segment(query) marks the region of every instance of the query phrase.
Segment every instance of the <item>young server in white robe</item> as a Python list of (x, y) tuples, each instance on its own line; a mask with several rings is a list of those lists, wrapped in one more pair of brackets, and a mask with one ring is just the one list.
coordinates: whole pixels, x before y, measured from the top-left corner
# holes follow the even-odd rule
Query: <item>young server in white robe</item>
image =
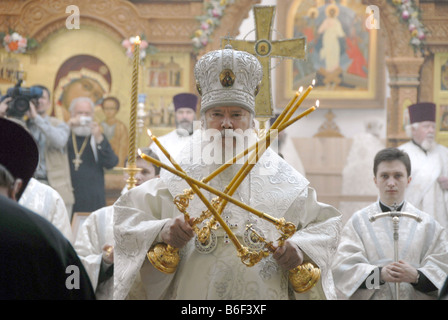
[[(387, 148), (378, 152), (374, 161), (374, 181), (379, 190), (379, 201), (353, 214), (344, 227), (333, 266), (333, 272), (339, 299), (376, 299), (389, 300), (396, 299), (395, 283), (399, 283), (399, 300), (418, 299), (435, 299), (447, 276), (448, 268), (448, 238), (446, 230), (430, 215), (417, 209), (404, 199), (405, 191), (411, 180), (411, 164), (408, 154), (396, 148)], [(404, 216), (399, 218), (398, 243), (396, 248), (394, 240), (393, 218), (389, 216), (373, 221), (369, 219), (380, 212), (389, 212), (393, 210), (411, 213), (422, 220), (418, 221), (413, 218)], [(397, 262), (395, 256), (395, 250), (397, 250)]]
[(20, 204), (42, 216), (52, 223), (69, 241), (73, 243), (72, 231), (68, 213), (64, 201), (60, 195), (56, 190), (34, 178), (31, 178), (22, 196), (19, 201)]
[[(91, 213), (83, 223), (77, 236), (74, 247), (90, 277), (92, 285), (95, 291), (96, 298), (99, 300), (111, 300), (113, 296), (114, 246), (113, 225), (113, 206), (106, 206)], [(153, 178), (159, 177), (160, 168), (149, 163), (137, 156), (136, 161), (136, 167), (142, 169), (135, 176), (137, 186)], [(157, 155), (145, 147), (142, 151), (157, 159)], [(127, 186), (121, 191), (124, 193), (128, 191)], [(124, 180), (128, 179), (127, 173)], [(126, 158), (125, 165), (128, 162)]]

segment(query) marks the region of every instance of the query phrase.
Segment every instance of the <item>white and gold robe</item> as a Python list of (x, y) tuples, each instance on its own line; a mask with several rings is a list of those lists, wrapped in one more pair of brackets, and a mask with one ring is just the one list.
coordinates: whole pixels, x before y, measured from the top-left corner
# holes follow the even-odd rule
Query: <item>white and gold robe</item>
[(66, 207), (62, 198), (56, 190), (49, 186), (33, 178), (31, 178), (18, 203), (33, 211), (46, 219), (50, 222), (71, 242), (73, 241), (72, 231)]
[[(339, 299), (378, 299), (391, 300), (395, 298), (394, 283), (381, 284), (379, 289), (364, 289), (359, 287), (366, 280), (374, 269), (384, 266), (394, 261), (393, 223), (391, 217), (384, 217), (371, 222), (368, 217), (381, 212), (379, 203), (377, 202), (353, 214), (347, 222), (342, 231), (341, 239), (333, 265), (333, 274)], [(398, 259), (405, 261), (420, 271), (440, 290), (447, 276), (448, 268), (448, 239), (446, 230), (435, 220), (429, 215), (417, 209), (406, 201), (401, 211), (417, 214), (423, 220), (419, 222), (412, 218), (400, 217), (399, 226)], [(400, 300), (429, 299), (437, 297), (437, 293), (426, 294), (417, 290), (409, 283), (400, 283)]]
[[(298, 230), (291, 238), (302, 250), (306, 259), (312, 260), (322, 271), (321, 279), (313, 289), (306, 293), (294, 295), (290, 289), (287, 272), (281, 269), (271, 255), (252, 267), (245, 266), (237, 256), (236, 247), (230, 242), (226, 243), (225, 234), (221, 228), (217, 230), (217, 246), (214, 251), (206, 254), (196, 251), (193, 238), (180, 252), (181, 260), (174, 274), (165, 274), (156, 270), (147, 259), (147, 251), (160, 240), (159, 233), (167, 219), (173, 218), (181, 214), (173, 204), (173, 197), (182, 193), (188, 186), (185, 181), (163, 170), (161, 178), (150, 180), (121, 196), (114, 205), (115, 267), (114, 274), (115, 278), (114, 299), (249, 299), (336, 299), (332, 275), (329, 268), (338, 242), (340, 231), (340, 213), (331, 206), (316, 202), (316, 192), (308, 186), (309, 182), (270, 149), (264, 155), (234, 195), (236, 199), (272, 216), (293, 222)], [(243, 246), (243, 239), (247, 223), (251, 224), (261, 230), (268, 240), (276, 240), (280, 235), (275, 226), (229, 203), (222, 214)], [(186, 165), (184, 161), (179, 161), (184, 170), (193, 178), (200, 179), (210, 174), (218, 166), (198, 164)], [(237, 168), (231, 167), (210, 182), (212, 186), (222, 191), (232, 177)], [(191, 217), (198, 217), (205, 207), (196, 195), (190, 202), (188, 210)], [(204, 195), (210, 200), (216, 196), (202, 190)]]
[(411, 160), (411, 175), (412, 179), (406, 191), (405, 199), (419, 209), (431, 215), (444, 227), (448, 229), (448, 190), (442, 190), (437, 180), (441, 176), (448, 176), (448, 148), (438, 144), (435, 148), (425, 154), (425, 152), (411, 141), (400, 146), (399, 148), (407, 152)]

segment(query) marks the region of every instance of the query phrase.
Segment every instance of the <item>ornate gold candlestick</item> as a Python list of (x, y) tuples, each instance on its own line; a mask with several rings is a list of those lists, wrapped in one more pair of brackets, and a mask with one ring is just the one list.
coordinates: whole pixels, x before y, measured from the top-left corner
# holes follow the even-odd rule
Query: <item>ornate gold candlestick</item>
[(157, 269), (162, 272), (168, 274), (174, 273), (180, 260), (179, 252), (178, 254), (179, 249), (162, 243), (158, 243), (148, 251), (147, 256), (152, 265)]
[(304, 262), (304, 263), (289, 271), (289, 279), (293, 288), (295, 292), (299, 293), (303, 293), (309, 290), (314, 287), (320, 278), (321, 273), (320, 269), (311, 262)]
[[(207, 208), (213, 215), (216, 220), (217, 220), (228, 235), (230, 239), (236, 247), (239, 253), (244, 249), (237, 238), (230, 229), (215, 209), (208, 200), (202, 193), (197, 185), (192, 183), (190, 179), (184, 179), (190, 185), (191, 189), (200, 199), (204, 203)], [(157, 138), (157, 137), (153, 135), (148, 128), (148, 133), (153, 141), (159, 148), (167, 158), (171, 162), (174, 167), (176, 171), (186, 174), (180, 166), (163, 146)], [(163, 265), (165, 263), (161, 261), (154, 261), (157, 263), (153, 265), (162, 272), (164, 268), (159, 268), (159, 265)], [(154, 254), (149, 252), (154, 251), (152, 247), (148, 253), (148, 257), (152, 263), (150, 255), (154, 256)], [(247, 259), (245, 258), (249, 255), (253, 253), (249, 252), (242, 255), (242, 259)], [(145, 154), (140, 154), (143, 159), (151, 157), (145, 157)], [(165, 255), (161, 254), (159, 258), (165, 258)], [(178, 251), (173, 250), (174, 254)], [(186, 215), (186, 210), (183, 214)], [(162, 243), (161, 246), (165, 246)]]

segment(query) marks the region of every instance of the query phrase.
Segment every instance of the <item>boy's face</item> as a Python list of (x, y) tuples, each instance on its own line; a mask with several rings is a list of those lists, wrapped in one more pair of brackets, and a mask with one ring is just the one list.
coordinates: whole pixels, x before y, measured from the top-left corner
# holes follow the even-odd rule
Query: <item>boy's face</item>
[(400, 204), (404, 199), (405, 191), (407, 187), (411, 180), (411, 177), (408, 177), (405, 165), (401, 161), (397, 160), (390, 161), (384, 161), (379, 163), (376, 176), (374, 177), (374, 181), (379, 190), (380, 201), (389, 206), (393, 206), (395, 204)]
[(138, 186), (145, 182), (154, 178), (158, 177), (155, 172), (155, 168), (154, 165), (140, 158), (137, 158), (136, 163), (137, 167), (143, 169), (135, 175), (135, 179), (137, 180), (136, 185), (137, 186)]
[[(136, 180), (136, 186), (138, 186), (151, 179), (159, 177), (159, 175), (156, 175), (155, 170), (156, 172), (154, 165), (140, 158), (136, 158), (136, 164), (137, 168), (141, 168), (143, 170), (138, 171), (134, 176)], [(126, 182), (129, 177), (129, 176), (126, 172), (124, 175), (124, 179)]]

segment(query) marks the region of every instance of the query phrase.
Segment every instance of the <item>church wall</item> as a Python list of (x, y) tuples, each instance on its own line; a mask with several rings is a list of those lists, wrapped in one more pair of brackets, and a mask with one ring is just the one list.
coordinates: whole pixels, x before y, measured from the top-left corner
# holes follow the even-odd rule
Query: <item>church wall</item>
[[(68, 30), (64, 25), (67, 14), (62, 10), (59, 15), (50, 20), (44, 14), (55, 15), (55, 9), (48, 4), (41, 10), (37, 10), (38, 1), (22, 1), (0, 0), (0, 16), (6, 18), (0, 21), (0, 26), (4, 32), (10, 23), (14, 24), (17, 14), (26, 13), (28, 19), (16, 24), (18, 31), (26, 31), (28, 25), (33, 26), (31, 36), (37, 36), (41, 46), (31, 54), (21, 55), (21, 69), (26, 71), (26, 86), (41, 82), (53, 90), (55, 73), (60, 65), (67, 59), (76, 54), (88, 54), (99, 58), (109, 67), (112, 77), (110, 93), (118, 97), (123, 106), (116, 117), (128, 127), (132, 68), (121, 44), (122, 40), (137, 32), (143, 32), (154, 40), (160, 55), (177, 54), (184, 71), (182, 88), (148, 88), (147, 78), (151, 61), (151, 56), (140, 71), (139, 93), (148, 93), (152, 100), (146, 107), (159, 104), (163, 100), (167, 108), (169, 97), (181, 90), (196, 93), (192, 79), (194, 63), (205, 51), (218, 49), (221, 36), (234, 36), (238, 39), (254, 40), (254, 22), (251, 6), (255, 4), (280, 6), (295, 0), (241, 0), (231, 6), (207, 46), (198, 53), (192, 53), (191, 36), (199, 26), (196, 16), (202, 14), (202, 2), (194, 1), (178, 4), (170, 2), (175, 8), (174, 12), (161, 2), (137, 3), (118, 0), (107, 2), (123, 6), (123, 13), (108, 7), (105, 1), (99, 1), (100, 5), (93, 6), (89, 1), (79, 0), (81, 10), (94, 10), (87, 20), (81, 20), (81, 30)], [(379, 133), (380, 139), (391, 145), (407, 140), (401, 129), (405, 107), (412, 102), (441, 98), (433, 90), (434, 83), (435, 55), (448, 52), (448, 31), (445, 25), (448, 6), (440, 2), (426, 1), (419, 6), (424, 10), (423, 20), (431, 33), (428, 37), (428, 51), (423, 58), (413, 52), (406, 35), (407, 27), (400, 22), (394, 8), (388, 5), (388, 1), (372, 0), (363, 0), (362, 5), (375, 4), (381, 8), (381, 28), (379, 37), (384, 47), (380, 51), (382, 59), (378, 61), (379, 77), (375, 87), (382, 93), (374, 107), (355, 104), (349, 101), (340, 100), (335, 108), (331, 103), (321, 103), (320, 108), (288, 129), (287, 133), (292, 138), (312, 141), (326, 119), (331, 108), (333, 117), (332, 122), (337, 127), (341, 146), (347, 146), (354, 137), (366, 131), (366, 121), (376, 119), (383, 123)], [(338, 170), (333, 168), (331, 173), (337, 181), (330, 190), (325, 189), (325, 180), (317, 174), (319, 170), (325, 175), (326, 169), (323, 163), (321, 169), (313, 167), (311, 171), (317, 190), (321, 189), (326, 196), (340, 193), (340, 187), (343, 163), (338, 157)], [(273, 102), (279, 113), (286, 104), (285, 97), (280, 97), (278, 88), (286, 84), (273, 69), (271, 73)], [(274, 27), (279, 31), (278, 21), (285, 18), (285, 13), (277, 10)], [(315, 152), (312, 143), (305, 143), (304, 151), (298, 146), (299, 153)], [(305, 100), (300, 111), (313, 105), (317, 96)], [(161, 135), (174, 126), (165, 124), (154, 133)], [(323, 148), (318, 156), (330, 159), (335, 156)], [(2, 94), (13, 84), (0, 84)], [(273, 38), (287, 38), (285, 34), (274, 32)], [(99, 109), (96, 115), (100, 121), (104, 116)], [(282, 68), (286, 62), (282, 61), (275, 68)], [(306, 154), (304, 162), (313, 160)], [(145, 139), (140, 143), (147, 144), (149, 140)], [(278, 63), (273, 59), (273, 67)]]
[[(353, 107), (332, 109), (332, 111), (335, 115), (334, 121), (340, 129), (341, 133), (345, 137), (350, 138), (357, 134), (365, 131), (365, 122), (369, 119), (376, 119), (383, 121), (384, 125), (380, 133), (380, 139), (386, 139), (387, 117), (385, 109), (386, 107), (386, 101), (389, 92), (387, 76), (386, 82), (382, 83), (383, 89), (385, 93), (383, 108), (376, 108), (358, 109)], [(325, 116), (330, 106), (321, 105), (321, 107), (310, 115), (287, 129), (287, 134), (294, 138), (313, 137), (318, 131), (320, 126), (325, 120)], [(254, 27), (254, 22), (253, 13), (249, 11), (249, 16), (242, 23), (239, 30), (239, 35), (235, 38), (239, 39), (254, 40), (255, 36), (253, 31)], [(281, 112), (284, 106), (281, 101), (280, 97), (276, 96), (278, 86), (281, 85), (276, 72), (271, 72), (273, 101), (277, 112)], [(315, 101), (309, 98), (302, 103), (302, 107), (298, 110), (305, 110), (313, 105)], [(259, 5), (277, 5), (278, 0), (262, 0)], [(278, 9), (275, 19), (276, 28), (278, 29)], [(387, 73), (386, 66), (383, 62), (382, 67), (385, 73)], [(278, 61), (273, 59), (272, 65), (276, 65)], [(273, 37), (281, 35), (274, 32)], [(286, 63), (284, 61), (279, 63)]]
[[(403, 113), (408, 104), (424, 100), (431, 100), (433, 96), (432, 88), (433, 62), (427, 56), (422, 70), (419, 74), (419, 58), (415, 57), (408, 42), (406, 26), (401, 25), (393, 8), (388, 8), (386, 2), (368, 1), (362, 1), (366, 6), (373, 3), (381, 6), (384, 16), (381, 33), (379, 33), (382, 59), (378, 60), (378, 67), (385, 79), (377, 82), (380, 91), (385, 92), (376, 108), (367, 108), (351, 104), (348, 100), (345, 108), (343, 99), (336, 108), (323, 105), (319, 109), (289, 128), (287, 132), (290, 137), (294, 139), (296, 148), (301, 156), (306, 173), (311, 185), (317, 189), (319, 200), (334, 205), (343, 211), (345, 222), (352, 213), (355, 206), (359, 208), (376, 199), (376, 191), (344, 193), (343, 186), (348, 184), (344, 175), (344, 167), (357, 167), (360, 171), (360, 165), (356, 165), (353, 161), (361, 161), (364, 165), (362, 171), (366, 176), (362, 183), (370, 183), (371, 177), (371, 161), (360, 159), (349, 159), (351, 142), (357, 140), (361, 134), (366, 134), (366, 122), (374, 120), (382, 124), (379, 132), (379, 143), (376, 147), (391, 145), (390, 138), (408, 139), (401, 127), (405, 119)], [(330, 108), (334, 117), (332, 121), (343, 137), (337, 138), (315, 138), (325, 120)], [(281, 79), (276, 79), (278, 72), (272, 72), (273, 86), (273, 100), (279, 113), (283, 107), (281, 97), (275, 96), (279, 93), (278, 87), (284, 85)], [(254, 28), (251, 14), (243, 23), (240, 29), (240, 38)], [(313, 105), (314, 101), (308, 98), (303, 104), (302, 111)], [(261, 5), (278, 5), (279, 1), (263, 0)], [(420, 74), (426, 86), (419, 86), (418, 78)], [(357, 190), (363, 190), (361, 186), (352, 186)], [(391, 132), (391, 126), (398, 130)], [(278, 29), (278, 16), (275, 23)], [(394, 132), (399, 133), (394, 136)]]
[[(123, 106), (117, 115), (117, 118), (127, 124), (129, 121), (128, 107), (130, 100), (129, 93), (131, 89), (131, 81), (123, 81), (123, 79), (131, 79), (131, 71), (130, 62), (124, 54), (121, 45), (99, 30), (94, 30), (86, 26), (79, 30), (73, 31), (62, 30), (49, 36), (39, 49), (35, 60), (23, 66), (27, 73), (26, 82), (26, 87), (37, 83), (41, 83), (47, 86), (53, 92), (55, 77), (59, 67), (64, 61), (73, 56), (84, 54), (91, 55), (97, 57), (105, 63), (110, 70), (112, 78), (110, 91), (106, 95), (112, 95), (116, 96)], [(97, 120), (102, 120), (104, 117), (100, 109), (96, 111)], [(56, 106), (59, 97), (53, 95), (54, 106)]]

